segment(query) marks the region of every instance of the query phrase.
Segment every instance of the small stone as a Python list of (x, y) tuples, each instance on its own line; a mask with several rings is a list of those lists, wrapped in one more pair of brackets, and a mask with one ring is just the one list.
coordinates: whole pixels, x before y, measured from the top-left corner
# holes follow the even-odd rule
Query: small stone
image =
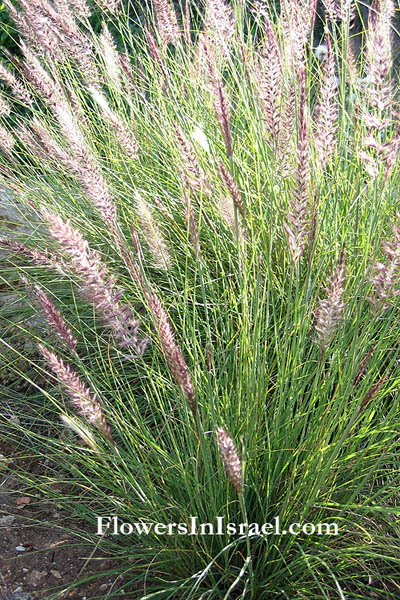
[(62, 577), (59, 571), (52, 569), (54, 570), (50, 570), (50, 572), (55, 578), (59, 579), (63, 578)]
[(30, 503), (31, 502), (31, 498), (29, 497), (20, 497), (16, 499), (16, 505), (20, 506), (21, 505), (26, 505)]
[(18, 586), (12, 593), (13, 600), (31, 600), (32, 598), (31, 594), (24, 592), (22, 586)]
[(30, 585), (34, 586), (38, 586), (40, 583), (41, 579), (47, 575), (47, 571), (38, 571), (37, 569), (33, 569), (29, 574), (27, 577), (27, 581)]
[(106, 583), (99, 586), (99, 591), (102, 592), (106, 591), (108, 588), (108, 584)]
[(7, 515), (0, 518), (0, 526), (8, 526), (12, 524), (15, 519), (15, 516), (13, 515)]

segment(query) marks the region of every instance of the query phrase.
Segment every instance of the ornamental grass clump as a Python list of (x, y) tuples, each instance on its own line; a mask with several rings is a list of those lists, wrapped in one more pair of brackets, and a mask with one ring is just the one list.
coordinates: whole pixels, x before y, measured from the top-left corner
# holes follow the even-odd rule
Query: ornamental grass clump
[[(18, 57), (4, 52), (0, 66), (0, 183), (11, 192), (12, 217), (0, 217), (0, 413), (17, 415), (0, 426), (0, 433), (18, 456), (47, 456), (45, 475), (15, 471), (32, 494), (50, 500), (64, 516), (80, 516), (77, 534), (115, 559), (108, 598), (244, 599), (397, 598), (400, 530), (396, 516), (399, 494), (399, 264), (398, 191), (400, 186), (398, 85), (394, 80), (391, 44), (394, 7), (391, 0), (375, 0), (359, 57), (351, 39), (357, 11), (355, 2), (326, 2), (323, 28), (315, 1), (285, 0), (277, 13), (268, 4), (205, 0), (202, 6), (158, 0), (141, 12), (133, 2), (96, 2), (102, 24), (94, 28), (91, 2), (59, 0), (5, 2), (21, 38)], [(52, 598), (63, 598), (78, 582), (49, 591)], [(130, 536), (120, 532), (123, 523), (132, 523)]]

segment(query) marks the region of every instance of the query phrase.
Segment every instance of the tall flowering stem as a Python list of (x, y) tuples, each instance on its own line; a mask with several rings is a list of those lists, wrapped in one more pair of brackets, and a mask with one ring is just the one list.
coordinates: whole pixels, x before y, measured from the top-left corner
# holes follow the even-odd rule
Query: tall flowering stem
[(75, 353), (76, 351), (77, 342), (70, 329), (59, 310), (55, 307), (53, 303), (41, 288), (37, 285), (32, 286), (24, 276), (22, 280), (27, 287), (32, 290), (43, 311), (47, 318), (48, 322), (62, 341), (67, 345), (71, 352)]
[(159, 226), (158, 226), (148, 205), (139, 192), (135, 191), (134, 196), (136, 203), (136, 210), (141, 227), (141, 229), (144, 234), (147, 244), (152, 256), (155, 266), (165, 271), (171, 267), (172, 263), (172, 258)]
[(150, 308), (164, 353), (167, 364), (174, 379), (177, 384), (183, 391), (185, 395), (192, 414), (196, 419), (197, 405), (192, 379), (190, 373), (180, 349), (176, 342), (172, 327), (167, 314), (163, 307), (161, 301), (153, 292), (149, 297), (149, 301)]
[(161, 71), (164, 78), (164, 86), (166, 86), (168, 79), (166, 68), (163, 61), (158, 47), (153, 35), (150, 30), (146, 27), (145, 33), (149, 47), (150, 52), (154, 60), (159, 66)]
[(323, 80), (320, 92), (320, 100), (318, 108), (318, 117), (315, 124), (315, 144), (318, 156), (320, 168), (324, 169), (329, 160), (335, 151), (336, 137), (338, 126), (339, 109), (338, 100), (338, 85), (336, 81), (335, 60), (332, 50), (332, 44), (328, 30), (325, 31), (325, 38), (327, 51), (323, 66)]
[(228, 435), (224, 428), (218, 426), (217, 433), (218, 443), (220, 454), (225, 466), (228, 476), (235, 488), (238, 494), (241, 494), (243, 487), (242, 462), (238, 454), (233, 441)]
[(334, 338), (343, 319), (344, 305), (343, 297), (345, 290), (345, 277), (344, 250), (342, 250), (338, 263), (331, 278), (330, 283), (326, 290), (327, 297), (325, 300), (321, 300), (315, 314), (315, 329), (317, 334), (316, 341), (319, 345), (322, 357)]
[(375, 273), (371, 279), (375, 290), (375, 295), (369, 298), (370, 301), (375, 311), (379, 308), (386, 310), (389, 308), (391, 300), (400, 294), (400, 226), (394, 225), (392, 229), (393, 238), (383, 243), (383, 250), (386, 258), (386, 262), (376, 262), (374, 268)]
[(31, 106), (33, 101), (31, 96), (21, 81), (18, 80), (13, 73), (6, 68), (4, 64), (0, 62), (0, 79), (8, 86), (9, 86), (13, 94), (17, 97), (25, 104), (28, 106)]
[(264, 26), (266, 35), (265, 40), (259, 51), (254, 64), (257, 87), (265, 117), (265, 121), (270, 137), (275, 145), (278, 141), (279, 132), (281, 124), (281, 113), (280, 106), (282, 79), (282, 57), (279, 42), (268, 14), (265, 14)]
[[(191, 375), (181, 351), (175, 340), (175, 336), (168, 316), (160, 300), (150, 285), (145, 279), (132, 252), (124, 241), (118, 230), (115, 237), (126, 265), (133, 279), (141, 289), (146, 300), (161, 344), (168, 367), (175, 381), (184, 393), (190, 409), (195, 419), (197, 414), (197, 403)], [(136, 232), (132, 227), (131, 231), (133, 243), (138, 256), (141, 257), (141, 250), (139, 240)]]
[(210, 191), (210, 185), (206, 175), (199, 163), (196, 155), (190, 143), (187, 139), (182, 130), (176, 123), (172, 123), (174, 128), (181, 152), (183, 166), (185, 170), (185, 177), (191, 189), (196, 190), (200, 190), (202, 186), (208, 191)]
[(385, 143), (382, 139), (393, 121), (392, 112), (394, 102), (393, 87), (391, 79), (392, 55), (391, 29), (394, 12), (394, 5), (393, 0), (375, 0), (371, 9), (368, 30), (366, 36), (366, 76), (362, 83), (361, 94), (363, 101), (359, 112), (361, 123), (364, 128), (363, 146), (359, 154), (362, 163), (367, 174), (374, 180), (378, 175), (380, 165), (387, 161), (391, 164), (393, 149), (397, 155), (399, 146), (398, 135)]
[(70, 259), (73, 269), (82, 279), (80, 290), (84, 298), (93, 304), (101, 316), (106, 326), (110, 328), (115, 338), (122, 347), (128, 346), (133, 348), (137, 355), (142, 356), (147, 346), (148, 339), (139, 340), (137, 336), (140, 321), (134, 317), (134, 312), (129, 306), (121, 303), (122, 290), (117, 290), (114, 278), (109, 274), (106, 266), (102, 262), (98, 253), (88, 248), (88, 244), (79, 231), (71, 227), (68, 221), (64, 222), (60, 217), (47, 211), (43, 211), (43, 216), (47, 221), (52, 235), (60, 244)]
[(215, 53), (210, 50), (206, 37), (204, 37), (201, 43), (201, 47), (206, 61), (210, 86), (210, 89), (215, 99), (214, 102), (214, 106), (217, 118), (221, 127), (223, 135), (228, 158), (231, 158), (232, 154), (232, 142), (229, 118), (229, 106), (225, 95), (220, 77), (218, 73)]
[(104, 416), (100, 400), (81, 380), (71, 367), (60, 358), (53, 352), (49, 350), (42, 345), (38, 345), (39, 350), (60, 383), (64, 385), (69, 396), (72, 405), (75, 409), (85, 420), (96, 428), (113, 444), (111, 429)]
[(331, 22), (343, 21), (345, 25), (351, 22), (354, 18), (356, 14), (356, 4), (351, 0), (322, 0), (328, 17)]
[(380, 390), (384, 384), (387, 379), (388, 375), (384, 375), (377, 383), (372, 386), (363, 400), (359, 408), (358, 414), (360, 414), (373, 398)]
[[(87, 145), (76, 121), (66, 104), (58, 109), (59, 120), (63, 129), (69, 145), (69, 153), (63, 150), (57, 154), (59, 158), (72, 173), (76, 178), (92, 204), (107, 223), (109, 225), (115, 224), (116, 220), (116, 208), (107, 183), (91, 151)], [(56, 149), (54, 141), (42, 126), (39, 131), (43, 145), (49, 149), (48, 153), (51, 157)]]
[(92, 86), (89, 89), (93, 98), (100, 107), (104, 117), (111, 125), (115, 133), (119, 143), (129, 157), (135, 161), (138, 157), (138, 150), (139, 150), (137, 142), (126, 123), (111, 109), (105, 95), (100, 92), (97, 88)]
[(297, 168), (296, 187), (294, 193), (294, 197), (288, 217), (288, 222), (284, 223), (284, 226), (287, 236), (289, 248), (292, 258), (294, 264), (296, 264), (304, 251), (308, 237), (311, 232), (311, 228), (312, 220), (310, 214), (309, 197), (310, 199), (310, 179), (309, 156), (307, 122), (307, 101), (306, 74), (304, 66), (300, 74), (299, 127), (297, 153)]
[(223, 56), (227, 55), (229, 50), (229, 46), (235, 35), (235, 18), (233, 8), (223, 0), (206, 0), (205, 23), (205, 29), (206, 33), (215, 39), (216, 46), (220, 49)]
[(30, 260), (35, 264), (39, 266), (45, 266), (53, 268), (61, 275), (65, 275), (68, 270), (68, 265), (61, 259), (60, 259), (54, 254), (46, 250), (42, 252), (36, 249), (32, 249), (19, 242), (0, 238), (0, 245)]
[(242, 217), (245, 218), (246, 216), (246, 211), (244, 203), (238, 187), (236, 182), (230, 174), (222, 163), (218, 164), (221, 177), (230, 193), (233, 201), (236, 207), (239, 211)]
[(218, 99), (215, 103), (215, 109), (219, 123), (220, 123), (223, 134), (227, 156), (231, 159), (232, 153), (232, 142), (230, 126), (229, 121), (229, 109), (224, 92), (223, 91), (221, 82), (218, 82), (217, 87)]
[(159, 37), (163, 46), (167, 46), (169, 44), (177, 45), (181, 39), (181, 35), (174, 7), (171, 5), (170, 0), (154, 0), (154, 4), (156, 16), (156, 20)]

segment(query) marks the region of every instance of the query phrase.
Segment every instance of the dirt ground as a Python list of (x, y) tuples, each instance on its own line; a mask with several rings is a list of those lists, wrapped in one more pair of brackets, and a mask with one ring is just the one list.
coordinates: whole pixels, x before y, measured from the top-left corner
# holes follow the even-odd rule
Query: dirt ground
[[(1, 464), (12, 456), (13, 448), (5, 443), (0, 442), (0, 594), (1, 600), (45, 600), (57, 591), (57, 600), (79, 600), (106, 599), (120, 588), (123, 580), (115, 575), (96, 577), (93, 581), (89, 581), (72, 590), (65, 589), (74, 582), (117, 567), (118, 561), (104, 557), (93, 546), (83, 543), (81, 539), (66, 532), (61, 528), (78, 529), (72, 521), (67, 522), (50, 504), (44, 504), (42, 500), (24, 496), (23, 487)], [(114, 597), (134, 599), (138, 594), (121, 591)], [(37, 525), (32, 523), (39, 520), (53, 525)]]

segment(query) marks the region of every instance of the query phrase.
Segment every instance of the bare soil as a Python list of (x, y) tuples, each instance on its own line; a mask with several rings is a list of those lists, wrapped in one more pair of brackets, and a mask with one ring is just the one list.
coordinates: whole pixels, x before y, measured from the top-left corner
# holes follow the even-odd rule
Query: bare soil
[[(10, 600), (44, 600), (56, 592), (58, 600), (78, 600), (105, 599), (121, 587), (122, 579), (116, 575), (100, 576), (86, 582), (71, 590), (65, 589), (76, 581), (94, 576), (117, 567), (118, 561), (105, 557), (91, 545), (83, 543), (81, 538), (65, 532), (66, 529), (73, 531), (78, 529), (81, 523), (63, 518), (51, 504), (24, 494), (23, 484), (1, 466), (0, 460), (0, 598)], [(0, 441), (0, 453), (6, 461), (13, 456), (13, 447), (6, 443)], [(137, 598), (137, 593), (125, 593), (122, 589), (116, 598)], [(40, 468), (40, 460), (36, 460), (33, 470)], [(37, 522), (44, 523), (37, 526)]]

